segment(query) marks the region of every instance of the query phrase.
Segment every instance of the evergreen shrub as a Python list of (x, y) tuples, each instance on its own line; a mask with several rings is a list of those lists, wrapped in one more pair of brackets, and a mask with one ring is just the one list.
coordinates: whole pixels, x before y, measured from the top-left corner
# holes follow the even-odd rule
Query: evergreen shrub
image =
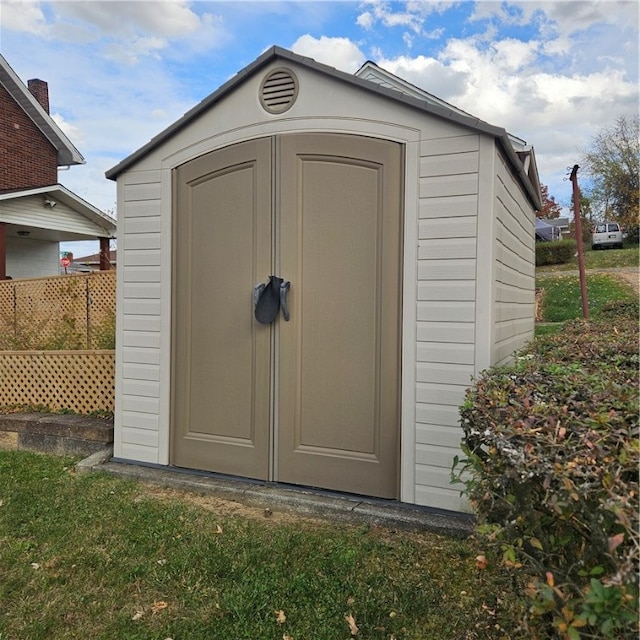
[(466, 485), (464, 492), (477, 512), (480, 533), (488, 558), (511, 569), (529, 605), (531, 638), (581, 638), (634, 639), (638, 637), (639, 513), (639, 485), (638, 406), (639, 370), (637, 305), (612, 305), (595, 322), (574, 321), (566, 324), (560, 333), (542, 337), (518, 356), (513, 364), (485, 371), (467, 395), (461, 413), (465, 459), (455, 461), (453, 479)]
[(536, 266), (570, 263), (574, 259), (576, 252), (576, 244), (575, 240), (565, 240), (546, 242), (537, 242), (535, 246), (535, 260)]

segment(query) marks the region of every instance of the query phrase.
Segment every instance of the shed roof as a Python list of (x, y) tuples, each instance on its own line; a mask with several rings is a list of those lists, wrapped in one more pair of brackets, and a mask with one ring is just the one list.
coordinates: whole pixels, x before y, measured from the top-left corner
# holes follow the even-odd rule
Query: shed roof
[(433, 116), (451, 121), (471, 130), (490, 135), (496, 139), (502, 148), (533, 204), (537, 209), (541, 208), (541, 200), (539, 190), (532, 182), (522, 162), (513, 147), (509, 135), (504, 128), (492, 125), (460, 110), (438, 99), (427, 99), (386, 87), (366, 79), (342, 71), (277, 46), (273, 46), (220, 87), (143, 146), (106, 172), (106, 178), (114, 179), (165, 141), (186, 127), (195, 119), (218, 102), (248, 78), (267, 65), (278, 59), (296, 63), (307, 68), (377, 95), (418, 109)]
[(57, 151), (57, 160), (58, 166), (85, 164), (85, 159), (35, 98), (10, 66), (4, 57), (0, 53), (0, 83), (54, 147)]

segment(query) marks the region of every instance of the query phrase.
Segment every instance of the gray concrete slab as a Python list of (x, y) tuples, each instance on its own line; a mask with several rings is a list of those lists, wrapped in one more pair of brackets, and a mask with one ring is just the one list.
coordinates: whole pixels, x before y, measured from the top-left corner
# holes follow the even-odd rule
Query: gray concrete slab
[(212, 495), (272, 512), (280, 510), (332, 521), (356, 524), (366, 524), (413, 530), (427, 530), (455, 537), (467, 537), (474, 531), (475, 521), (471, 515), (432, 509), (388, 500), (380, 500), (340, 493), (232, 478), (220, 475), (161, 466), (137, 464), (115, 459), (104, 462), (106, 451), (101, 460), (99, 455), (81, 462), (81, 471), (105, 472), (115, 476), (166, 487)]

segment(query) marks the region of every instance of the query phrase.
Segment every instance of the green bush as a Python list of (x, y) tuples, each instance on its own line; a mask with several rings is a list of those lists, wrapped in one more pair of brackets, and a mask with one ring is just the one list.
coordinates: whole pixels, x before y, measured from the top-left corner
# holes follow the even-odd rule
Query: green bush
[(544, 242), (536, 242), (535, 251), (536, 266), (559, 264), (564, 264), (572, 261), (576, 252), (576, 242), (573, 240), (560, 240), (562, 241)]
[(513, 365), (487, 370), (469, 392), (461, 411), (465, 460), (455, 462), (453, 479), (465, 483), (465, 493), (476, 510), (489, 557), (511, 568), (529, 605), (531, 638), (586, 638), (634, 639), (638, 637), (639, 505), (638, 347), (637, 307), (620, 305), (608, 309), (603, 318), (589, 323), (578, 321), (566, 324), (562, 332), (539, 339), (527, 352), (520, 353)]

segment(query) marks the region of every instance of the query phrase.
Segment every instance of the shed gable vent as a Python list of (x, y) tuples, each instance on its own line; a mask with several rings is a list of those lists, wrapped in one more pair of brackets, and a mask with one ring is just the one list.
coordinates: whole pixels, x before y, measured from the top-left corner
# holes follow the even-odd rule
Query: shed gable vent
[(285, 112), (294, 104), (298, 94), (298, 82), (296, 76), (291, 70), (284, 68), (279, 68), (270, 72), (263, 80), (260, 89), (260, 101), (264, 109), (268, 112), (274, 114), (279, 114)]

